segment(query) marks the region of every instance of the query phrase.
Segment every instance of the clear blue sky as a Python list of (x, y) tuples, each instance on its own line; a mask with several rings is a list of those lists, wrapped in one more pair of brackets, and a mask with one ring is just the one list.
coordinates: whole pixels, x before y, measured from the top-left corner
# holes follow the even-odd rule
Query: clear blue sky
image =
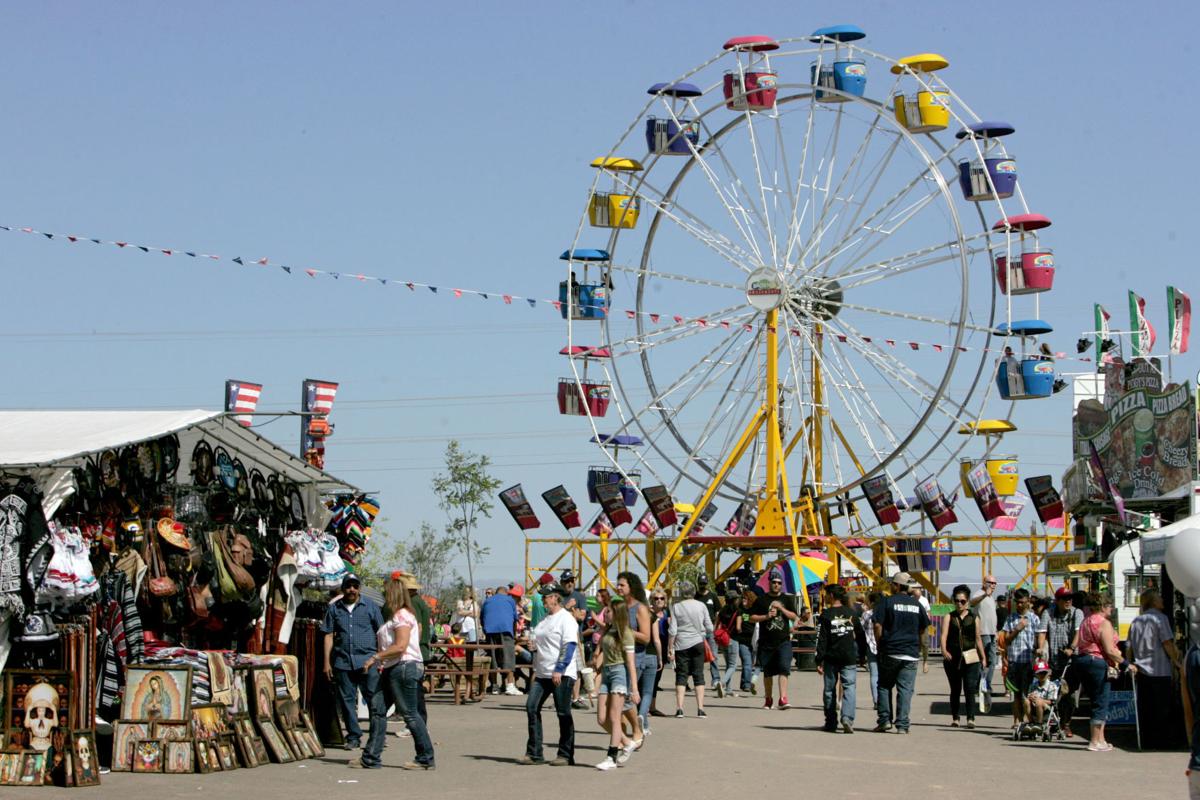
[[(833, 6), (760, 3), (745, 24), (727, 3), (588, 5), (547, 2), (510, 4), (276, 3), (61, 3), (28, 6), (0, 29), (5, 102), (0, 223), (439, 284), (548, 298), (561, 275), (557, 256), (571, 241), (591, 177), (587, 162), (607, 150), (640, 111), (648, 84), (670, 79), (715, 54), (727, 37), (749, 33), (797, 37), (826, 24), (852, 22), (867, 30), (870, 48), (895, 56), (934, 50), (951, 60), (947, 81), (983, 116), (1013, 121), (1022, 185), (1035, 209), (1050, 216), (1060, 275), (1041, 312), (1057, 326), (1053, 348), (1071, 351), (1079, 331), (1091, 328), (1091, 302), (1105, 302), (1123, 328), (1126, 288), (1147, 296), (1155, 324), (1165, 328), (1164, 285), (1173, 282), (1200, 299), (1188, 243), (1200, 170), (1187, 136), (1197, 125), (1193, 3), (1156, 3), (1152, 19), (1126, 3), (857, 3), (851, 17)], [(558, 416), (552, 398), (566, 332), (552, 310), (286, 276), (277, 271), (62, 244), (0, 231), (4, 286), (0, 332), (10, 371), (0, 388), (2, 407), (216, 407), (226, 377), (264, 382), (264, 409), (294, 408), (305, 376), (341, 381), (327, 466), (381, 496), (389, 529), (400, 534), (441, 517), (427, 488), (448, 437), (493, 457), (504, 485), (521, 481), (533, 495), (561, 481), (581, 499), (587, 463), (595, 462), (582, 421)], [(1036, 433), (1012, 438), (1028, 473), (1061, 473), (1069, 454), (1069, 395), (1018, 409), (1017, 424)], [(482, 538), (493, 549), (482, 575), (517, 578), (524, 560), (520, 535), (500, 508)], [(293, 447), (296, 424), (289, 419), (262, 431)], [(1175, 360), (1176, 377), (1195, 373), (1192, 355)], [(545, 532), (558, 527), (538, 499)]]

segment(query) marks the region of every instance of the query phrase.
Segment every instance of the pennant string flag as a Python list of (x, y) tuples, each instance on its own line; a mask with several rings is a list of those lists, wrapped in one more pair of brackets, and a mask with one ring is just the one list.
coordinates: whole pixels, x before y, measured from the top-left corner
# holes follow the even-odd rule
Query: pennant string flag
[[(713, 331), (735, 331), (748, 333), (766, 329), (767, 325), (704, 317), (688, 318), (682, 315), (621, 308), (627, 318), (648, 317), (651, 323), (658, 325), (665, 315), (677, 325), (690, 324)], [(293, 276), (295, 268), (310, 278), (328, 277), (337, 280), (344, 275), (351, 275), (361, 283), (376, 283), (380, 286), (403, 286), (412, 291), (423, 287), (435, 295), (439, 294), (439, 286), (412, 281), (355, 273), (343, 273), (312, 267), (300, 268), (277, 263), (282, 273)], [(247, 260), (241, 256), (229, 258), (216, 254), (178, 248), (131, 245), (135, 249), (148, 254), (152, 252), (166, 256), (179, 254), (194, 258), (228, 262), (242, 266), (269, 266), (273, 262), (266, 256)], [(61, 240), (74, 244), (88, 242), (100, 246), (115, 246), (120, 249), (130, 249), (130, 242), (38, 231), (34, 228), (0, 225), (0, 231), (40, 235), (47, 240)], [(563, 300), (529, 297), (511, 293), (502, 293), (471, 289), (451, 288), (453, 298), (460, 298), (465, 294), (475, 295), (486, 301), (493, 294), (500, 294), (505, 305), (512, 305), (513, 300), (524, 300), (532, 310), (542, 303), (561, 313), (564, 305)], [(1184, 294), (1173, 289), (1182, 339), (1182, 352), (1186, 352), (1188, 327), (1190, 323), (1190, 303)], [(918, 351), (924, 346), (941, 353), (949, 344), (902, 340), (911, 350)], [(987, 352), (1002, 354), (1004, 348), (956, 346), (959, 352)], [(1055, 353), (1057, 359), (1091, 362), (1091, 357), (1070, 358), (1066, 353)], [(607, 305), (590, 306), (574, 303), (577, 308), (598, 308), (618, 314)], [(890, 347), (897, 347), (897, 339), (881, 339)], [(848, 343), (848, 337), (842, 334), (834, 334), (839, 342)], [(1147, 324), (1151, 344), (1153, 340), (1153, 329)], [(861, 336), (862, 342), (871, 343), (872, 337)], [(801, 335), (798, 329), (789, 329), (793, 336)]]

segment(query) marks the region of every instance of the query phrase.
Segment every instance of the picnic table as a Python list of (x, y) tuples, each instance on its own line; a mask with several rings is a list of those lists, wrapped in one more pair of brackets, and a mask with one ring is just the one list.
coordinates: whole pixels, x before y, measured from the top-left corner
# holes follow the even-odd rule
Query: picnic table
[[(434, 641), (431, 645), (432, 659), (426, 666), (425, 677), (427, 694), (433, 694), (448, 685), (452, 688), (455, 704), (459, 705), (465, 702), (477, 702), (484, 697), (486, 678), (491, 669), (492, 651), (500, 649), (500, 644), (472, 643), (453, 644)], [(449, 650), (463, 650), (463, 657), (452, 657)]]

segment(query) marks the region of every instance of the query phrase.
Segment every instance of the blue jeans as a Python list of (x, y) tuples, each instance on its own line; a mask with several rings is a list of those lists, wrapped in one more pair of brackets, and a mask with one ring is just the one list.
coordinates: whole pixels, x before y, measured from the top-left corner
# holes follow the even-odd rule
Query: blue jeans
[[(878, 724), (886, 726), (894, 723), (899, 730), (908, 730), (910, 723), (911, 700), (915, 689), (918, 662), (898, 659), (888, 656), (880, 658), (879, 667)], [(893, 719), (891, 691), (894, 687), (897, 691), (895, 714)]]
[(878, 683), (879, 673), (878, 656), (874, 653), (868, 651), (866, 657), (866, 662), (869, 674), (870, 694), (873, 708), (878, 708)]
[(718, 647), (713, 636), (709, 635), (706, 639), (710, 651), (714, 656), (713, 661), (709, 663), (711, 682), (714, 686), (720, 682), (721, 678), (721, 674), (717, 662)]
[(373, 669), (368, 672), (361, 670), (348, 670), (334, 669), (334, 682), (338, 695), (340, 715), (345, 726), (347, 744), (354, 746), (361, 744), (363, 733), (357, 716), (358, 694), (362, 693), (363, 699), (369, 710), (372, 708), (372, 701), (376, 694), (380, 694), (380, 703), (384, 702), (380, 690), (380, 672)]
[(1091, 725), (1099, 725), (1106, 722), (1110, 695), (1110, 686), (1107, 676), (1107, 663), (1104, 658), (1088, 655), (1077, 655), (1073, 662), (1073, 669), (1083, 688), (1091, 700)]
[(750, 645), (738, 642), (737, 644), (741, 669), (741, 691), (750, 691), (753, 685), (753, 671), (754, 665), (753, 652)]
[(386, 673), (405, 723), (411, 735), (415, 750), (415, 762), (424, 765), (433, 765), (435, 761), (435, 754), (425, 721), (419, 713), (420, 687), (423, 678), (424, 666), (419, 662), (403, 662), (388, 669)]
[(637, 671), (637, 681), (640, 697), (638, 708), (638, 714), (642, 719), (643, 727), (647, 724), (651, 704), (654, 698), (654, 692), (655, 680), (658, 673), (658, 659), (656, 655), (646, 652), (635, 655), (635, 663)]
[(553, 697), (556, 716), (558, 720), (559, 734), (557, 757), (566, 759), (570, 764), (574, 765), (574, 727), (571, 706), (572, 695), (575, 679), (564, 676), (556, 687), (551, 678), (536, 678), (530, 686), (526, 704), (528, 723), (528, 734), (526, 755), (535, 760), (539, 761), (543, 759), (543, 733), (541, 713), (542, 708), (548, 698)]
[(852, 724), (855, 720), (857, 668), (855, 664), (842, 666), (828, 663), (824, 665), (824, 689), (823, 694), (825, 721), (825, 726), (830, 729), (835, 728), (838, 721), (837, 686), (840, 679), (843, 691), (843, 698), (841, 708), (841, 721)]
[(987, 663), (982, 672), (982, 682), (989, 694), (992, 692), (992, 681), (995, 665), (998, 659), (998, 655), (995, 635), (981, 635), (980, 637), (984, 647)]
[(724, 657), (725, 669), (720, 682), (726, 690), (732, 692), (734, 688), (732, 684), (733, 679), (738, 670), (739, 664), (739, 645), (735, 642), (731, 642), (728, 646), (721, 648), (721, 653)]
[(373, 668), (367, 673), (359, 673), (365, 676), (371, 676), (375, 689), (368, 697), (364, 690), (364, 698), (368, 707), (369, 715), (369, 729), (366, 743), (361, 756), (361, 760), (364, 765), (371, 766), (379, 765), (387, 731), (387, 702), (385, 692), (382, 685), (381, 674), (377, 668)]

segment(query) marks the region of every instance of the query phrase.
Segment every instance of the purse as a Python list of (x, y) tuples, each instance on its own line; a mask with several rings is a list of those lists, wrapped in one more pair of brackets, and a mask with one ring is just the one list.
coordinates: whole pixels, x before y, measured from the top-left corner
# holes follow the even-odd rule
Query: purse
[(975, 648), (962, 651), (962, 660), (965, 665), (978, 664), (980, 660), (978, 652)]
[[(220, 549), (224, 567), (239, 591), (246, 594), (251, 593), (255, 590), (256, 586), (254, 579), (250, 574), (235, 557), (230, 541), (233, 537), (230, 528), (225, 528), (216, 532), (213, 537), (216, 547)], [(242, 536), (247, 546), (246, 548), (252, 560), (252, 550), (248, 548), (249, 540)]]
[(157, 539), (157, 536), (152, 534), (149, 548), (151, 576), (148, 581), (148, 589), (151, 594), (157, 597), (164, 598), (174, 596), (178, 591), (178, 587), (175, 581), (167, 575), (167, 571)]
[(712, 663), (716, 660), (711, 648), (706, 639), (702, 643), (704, 647), (704, 663)]

